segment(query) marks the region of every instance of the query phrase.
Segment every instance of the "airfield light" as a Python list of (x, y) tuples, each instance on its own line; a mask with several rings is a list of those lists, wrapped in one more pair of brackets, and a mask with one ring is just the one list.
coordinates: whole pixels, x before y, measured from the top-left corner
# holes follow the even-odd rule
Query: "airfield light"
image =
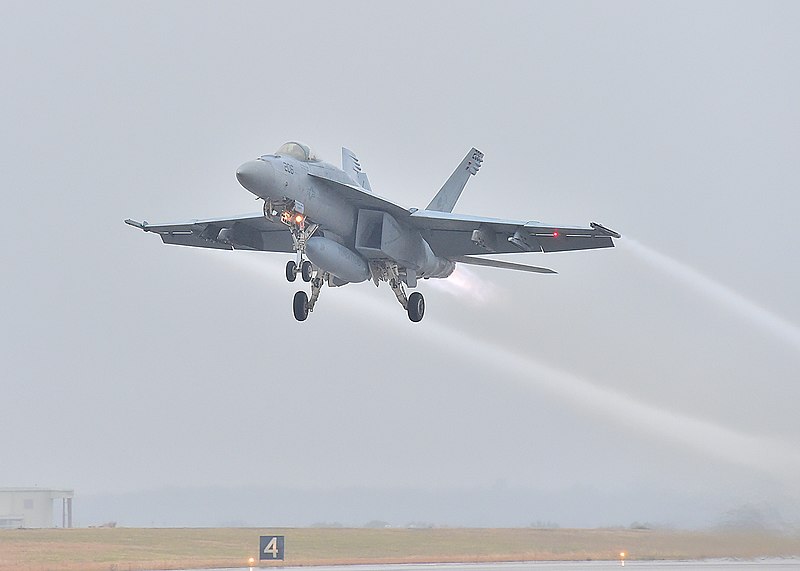
[(625, 567), (625, 562), (626, 552), (623, 551), (619, 554), (621, 566)]
[(248, 560), (249, 565), (251, 566), (255, 563), (255, 559), (252, 557), (251, 556)]

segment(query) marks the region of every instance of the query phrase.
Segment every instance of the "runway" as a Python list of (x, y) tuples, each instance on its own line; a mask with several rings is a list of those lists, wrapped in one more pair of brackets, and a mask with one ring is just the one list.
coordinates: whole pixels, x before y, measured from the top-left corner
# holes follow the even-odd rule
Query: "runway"
[[(746, 569), (785, 571), (800, 569), (800, 558), (781, 559), (732, 560), (724, 559), (693, 561), (627, 561), (623, 568), (619, 561), (548, 562), (481, 563), (475, 564), (434, 564), (358, 565), (298, 567), (263, 567), (290, 571), (432, 571), (436, 570), (447, 571), (561, 571), (634, 569), (644, 571), (706, 570), (711, 571), (740, 571)], [(240, 569), (231, 569), (199, 570), (187, 569), (186, 571), (240, 571)], [(254, 566), (253, 571), (260, 569)]]

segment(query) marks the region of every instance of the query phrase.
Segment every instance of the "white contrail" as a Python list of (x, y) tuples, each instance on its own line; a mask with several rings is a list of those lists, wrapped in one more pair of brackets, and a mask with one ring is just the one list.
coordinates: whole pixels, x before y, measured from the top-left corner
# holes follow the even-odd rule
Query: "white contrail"
[(619, 243), (650, 265), (687, 285), (717, 303), (733, 311), (742, 317), (768, 331), (782, 340), (800, 349), (800, 328), (794, 324), (738, 293), (731, 288), (705, 275), (699, 271), (673, 258), (629, 238), (624, 238)]
[[(614, 390), (495, 344), (490, 340), (480, 338), (480, 328), (476, 328), (468, 334), (429, 319), (421, 324), (402, 323), (414, 329), (414, 336), (425, 341), (429, 346), (438, 345), (441, 349), (457, 352), (460, 358), (477, 360), (479, 364), (489, 365), (500, 373), (493, 379), (513, 382), (529, 389), (543, 390), (592, 415), (599, 415), (618, 425), (644, 431), (664, 441), (688, 447), (700, 453), (715, 457), (731, 464), (743, 466), (769, 474), (780, 480), (795, 484), (800, 478), (800, 450), (783, 442), (738, 431), (707, 420), (672, 411), (647, 403), (623, 392)], [(323, 300), (323, 304), (358, 306), (360, 315), (368, 313), (379, 318), (384, 325), (386, 312), (396, 308), (363, 290), (357, 291), (353, 288), (343, 288)], [(273, 281), (283, 275), (282, 268), (256, 255), (241, 253), (234, 253), (223, 257), (228, 261)]]
[(640, 400), (623, 392), (617, 391), (505, 348), (437, 323), (425, 323), (425, 333), (429, 341), (446, 342), (449, 347), (455, 346), (466, 356), (480, 359), (481, 364), (491, 363), (494, 368), (513, 374), (495, 377), (517, 383), (530, 388), (541, 389), (593, 415), (601, 415), (619, 425), (638, 430), (644, 430), (662, 440), (689, 447), (701, 453), (735, 464), (768, 473), (783, 480), (795, 483), (800, 476), (800, 450), (785, 443), (736, 431), (711, 421), (664, 409)]
[(461, 264), (456, 266), (454, 273), (446, 279), (434, 279), (427, 281), (426, 285), (443, 292), (478, 304), (484, 304), (491, 300), (502, 300), (507, 299), (495, 283), (487, 281), (470, 269)]

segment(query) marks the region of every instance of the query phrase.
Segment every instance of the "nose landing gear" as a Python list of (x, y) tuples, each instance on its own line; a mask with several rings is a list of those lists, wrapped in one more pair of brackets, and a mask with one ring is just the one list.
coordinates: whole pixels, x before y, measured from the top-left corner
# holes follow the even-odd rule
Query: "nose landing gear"
[(303, 281), (308, 283), (312, 280), (313, 274), (313, 264), (308, 260), (304, 260), (301, 265), (301, 274)]
[(294, 282), (299, 272), (303, 281), (308, 283), (312, 280), (314, 271), (312, 263), (308, 260), (304, 260), (299, 265), (294, 261), (287, 262), (286, 269), (286, 277), (289, 282)]

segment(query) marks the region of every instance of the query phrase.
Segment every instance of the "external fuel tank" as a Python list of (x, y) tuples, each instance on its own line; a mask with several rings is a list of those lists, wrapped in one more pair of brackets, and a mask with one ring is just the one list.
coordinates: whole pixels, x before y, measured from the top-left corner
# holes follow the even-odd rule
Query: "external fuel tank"
[(308, 239), (306, 246), (306, 253), (310, 261), (321, 269), (344, 281), (354, 283), (363, 282), (370, 278), (370, 271), (368, 262), (358, 254), (329, 238), (315, 236)]

